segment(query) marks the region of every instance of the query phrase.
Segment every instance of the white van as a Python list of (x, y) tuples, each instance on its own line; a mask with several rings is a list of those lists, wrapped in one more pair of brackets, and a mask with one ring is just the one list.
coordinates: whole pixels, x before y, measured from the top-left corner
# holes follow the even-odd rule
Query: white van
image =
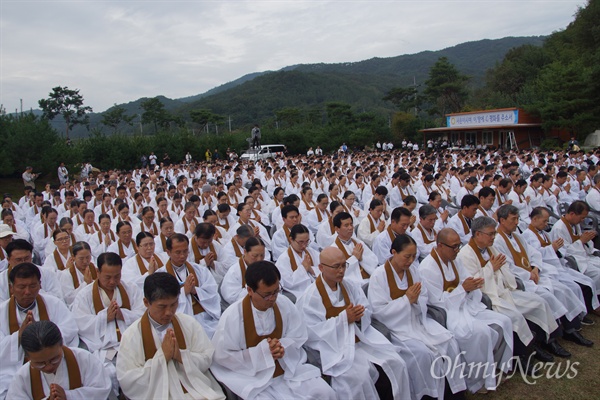
[(240, 159), (243, 160), (252, 160), (250, 161), (262, 160), (270, 158), (275, 158), (283, 156), (286, 150), (286, 146), (281, 144), (271, 144), (267, 145), (262, 145), (257, 149), (249, 149), (241, 155)]

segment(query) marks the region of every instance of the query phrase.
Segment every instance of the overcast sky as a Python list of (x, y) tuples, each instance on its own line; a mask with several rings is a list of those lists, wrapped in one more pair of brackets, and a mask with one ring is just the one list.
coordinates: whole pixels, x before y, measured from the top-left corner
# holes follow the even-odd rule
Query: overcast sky
[(99, 113), (113, 105), (158, 95), (177, 98), (195, 95), (253, 72), (279, 69), (292, 64), (351, 62), (377, 57), (389, 57), (429, 50), (438, 50), (468, 41), (516, 36), (546, 35), (565, 28), (572, 20), (577, 8), (586, 4), (585, 0), (531, 1), (474, 0), (470, 1), (375, 1), (328, 1), (274, 0), (252, 1), (168, 1), (130, 0), (106, 1), (0, 0), (0, 102), (9, 113), (20, 107), (21, 98), (25, 110), (38, 107), (38, 100), (46, 97), (53, 87), (62, 86), (79, 89), (87, 104)]

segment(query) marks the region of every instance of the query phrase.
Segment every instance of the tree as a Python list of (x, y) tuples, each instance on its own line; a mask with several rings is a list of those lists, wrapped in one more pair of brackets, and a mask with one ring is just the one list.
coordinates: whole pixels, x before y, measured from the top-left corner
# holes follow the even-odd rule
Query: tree
[(103, 113), (101, 123), (106, 126), (113, 128), (113, 133), (117, 132), (119, 126), (124, 123), (132, 127), (135, 116), (134, 115), (130, 116), (126, 115), (126, 111), (124, 107), (115, 105)]
[(429, 79), (425, 82), (426, 86), (424, 93), (426, 99), (430, 105), (429, 112), (432, 115), (437, 115), (441, 117), (448, 113), (460, 112), (468, 97), (466, 86), (469, 79), (467, 76), (460, 74), (458, 70), (454, 65), (450, 63), (446, 57), (441, 57), (432, 67), (429, 72)]
[(402, 111), (406, 112), (410, 109), (419, 109), (421, 104), (421, 98), (419, 98), (417, 89), (414, 87), (400, 87), (396, 88), (392, 88), (383, 99), (383, 100), (391, 102)]
[(326, 104), (326, 111), (329, 124), (346, 124), (350, 123), (354, 121), (354, 115), (351, 109), (351, 105), (346, 103), (338, 102), (330, 102)]
[(202, 129), (207, 129), (208, 123), (221, 123), (224, 121), (224, 117), (220, 115), (214, 113), (208, 109), (199, 109), (190, 111), (190, 117), (192, 121), (202, 126)]
[(141, 106), (144, 111), (142, 115), (142, 119), (143, 123), (152, 123), (154, 126), (154, 133), (157, 133), (159, 126), (164, 127), (168, 126), (172, 119), (165, 107), (158, 97), (148, 99), (142, 102)]
[(79, 93), (79, 89), (72, 90), (67, 87), (61, 87), (59, 86), (52, 89), (52, 92), (49, 93), (49, 98), (39, 100), (39, 105), (43, 112), (43, 117), (49, 120), (53, 120), (56, 116), (61, 115), (66, 123), (66, 139), (69, 140), (69, 130), (79, 124), (87, 125), (89, 122), (89, 117), (87, 114), (93, 111), (91, 107), (87, 106), (83, 106), (83, 98)]

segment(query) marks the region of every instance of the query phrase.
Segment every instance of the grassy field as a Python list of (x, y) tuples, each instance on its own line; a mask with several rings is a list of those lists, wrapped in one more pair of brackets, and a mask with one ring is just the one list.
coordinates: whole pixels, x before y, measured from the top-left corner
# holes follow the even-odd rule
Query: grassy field
[[(496, 392), (491, 392), (487, 394), (468, 394), (467, 399), (509, 400), (525, 398), (529, 400), (543, 400), (600, 399), (600, 380), (598, 376), (600, 369), (600, 318), (590, 314), (590, 318), (597, 323), (590, 327), (583, 327), (582, 334), (587, 338), (595, 342), (594, 348), (584, 348), (561, 339), (561, 343), (573, 356), (568, 360), (557, 358), (555, 363), (546, 365), (537, 373), (540, 377), (536, 379), (528, 377), (527, 382), (517, 373), (510, 379), (503, 382)], [(23, 185), (21, 179), (0, 179), (0, 193), (11, 193), (17, 201), (23, 195)], [(40, 180), (37, 188), (41, 191), (44, 180)], [(542, 367), (542, 363), (537, 364)]]
[(560, 342), (573, 356), (569, 359), (555, 358), (555, 365), (538, 363), (544, 367), (537, 374), (542, 377), (536, 379), (528, 377), (527, 382), (518, 374), (501, 384), (496, 392), (491, 392), (485, 395), (467, 395), (469, 399), (476, 399), (502, 400), (526, 398), (530, 400), (591, 399), (600, 399), (600, 381), (597, 376), (600, 369), (600, 318), (590, 314), (590, 318), (596, 322), (593, 326), (583, 327), (581, 333), (587, 338), (595, 342), (594, 347), (590, 348), (579, 346), (567, 341), (560, 340)]

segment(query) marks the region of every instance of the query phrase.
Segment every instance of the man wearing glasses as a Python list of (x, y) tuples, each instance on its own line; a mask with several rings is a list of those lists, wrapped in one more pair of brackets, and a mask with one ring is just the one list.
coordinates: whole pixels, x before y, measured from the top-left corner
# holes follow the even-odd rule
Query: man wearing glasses
[(0, 361), (0, 398), (5, 398), (6, 392), (13, 376), (23, 364), (24, 358), (21, 337), (26, 327), (36, 321), (45, 320), (53, 320), (63, 328), (65, 345), (77, 347), (79, 343), (78, 329), (71, 313), (62, 300), (48, 294), (40, 294), (42, 274), (37, 266), (29, 262), (25, 262), (12, 267), (8, 276), (10, 284), (11, 297), (0, 304)]
[(516, 278), (506, 262), (506, 256), (502, 254), (493, 246), (496, 235), (496, 221), (489, 217), (479, 217), (474, 220), (471, 227), (472, 237), (468, 244), (461, 249), (457, 258), (470, 275), (476, 278), (483, 278), (482, 292), (488, 295), (492, 303), (492, 309), (511, 318), (513, 328), (514, 354), (520, 357), (523, 365), (529, 370), (531, 366), (528, 359), (531, 350), (535, 350), (535, 357), (544, 362), (551, 362), (553, 357), (534, 342), (533, 329), (536, 334), (538, 342), (542, 342), (554, 332), (558, 330), (558, 326), (553, 316), (552, 310), (546, 301), (534, 293), (518, 290)]
[(321, 371), (312, 365), (304, 363), (306, 356), (302, 346), (307, 340), (307, 331), (301, 315), (292, 302), (284, 296), (278, 296), (282, 290), (280, 283), (280, 274), (275, 265), (267, 261), (259, 261), (248, 266), (245, 277), (248, 295), (230, 306), (222, 315), (213, 339), (215, 350), (213, 363), (211, 370), (217, 379), (242, 398), (281, 399), (336, 399), (335, 391), (321, 378)]
[(7, 394), (7, 398), (17, 399), (28, 398), (46, 398), (50, 400), (65, 400), (69, 398), (104, 399), (109, 396), (111, 385), (110, 380), (102, 368), (102, 363), (93, 355), (86, 350), (64, 346), (61, 331), (53, 322), (44, 320), (30, 323), (23, 331), (21, 335), (21, 345), (29, 360), (27, 364), (21, 366), (14, 378)]
[(371, 313), (367, 298), (358, 283), (344, 279), (347, 263), (341, 250), (331, 246), (321, 252), (319, 265), (320, 275), (298, 300), (297, 307), (303, 312), (308, 331), (307, 345), (319, 352), (324, 374), (332, 377), (331, 383), (339, 398), (357, 398), (406, 399), (410, 398), (410, 384), (406, 365), (393, 346), (380, 332), (371, 327)]
[(513, 341), (511, 320), (506, 316), (494, 311), (487, 310), (485, 305), (481, 302), (484, 279), (480, 277), (473, 278), (456, 259), (462, 246), (459, 235), (453, 229), (445, 228), (438, 233), (435, 246), (430, 250), (429, 255), (419, 264), (419, 270), (429, 295), (428, 300), (430, 304), (444, 309), (447, 313), (447, 329), (453, 333), (462, 351), (468, 366), (479, 365), (484, 367), (465, 371), (467, 388), (473, 393), (495, 390), (497, 385), (495, 374), (496, 369), (506, 373), (510, 369)]

